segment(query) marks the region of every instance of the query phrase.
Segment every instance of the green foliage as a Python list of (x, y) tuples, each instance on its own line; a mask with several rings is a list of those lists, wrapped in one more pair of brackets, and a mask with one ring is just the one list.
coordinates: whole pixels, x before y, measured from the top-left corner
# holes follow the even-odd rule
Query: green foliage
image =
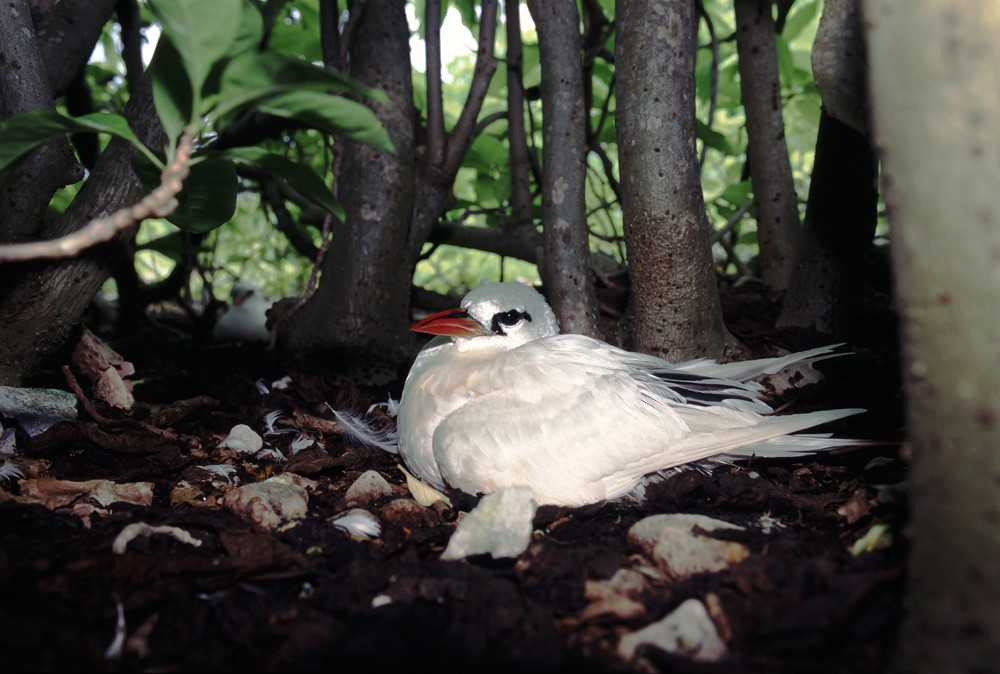
[[(259, 201), (235, 175), (245, 165), (271, 172), (308, 203), (343, 218), (342, 210), (330, 190), (332, 158), (327, 134), (341, 135), (392, 152), (392, 143), (367, 104), (388, 102), (384, 94), (320, 66), (319, 0), (294, 0), (284, 5), (268, 33), (267, 48), (260, 50), (265, 34), (260, 9), (266, 3), (247, 0), (151, 0), (146, 16), (164, 29), (152, 63), (156, 109), (171, 141), (165, 152), (139, 144), (122, 116), (109, 111), (77, 118), (51, 113), (12, 118), (0, 124), (0, 171), (43, 142), (64, 134), (85, 131), (123, 138), (137, 147), (146, 159), (146, 185), (153, 185), (185, 127), (200, 133), (196, 164), (172, 221), (188, 231), (212, 231), (201, 255), (208, 266), (224, 277), (246, 266), (249, 274), (275, 288), (285, 259), (294, 261), (293, 278), (300, 279), (308, 264), (291, 251), (285, 238), (269, 223)], [(703, 0), (715, 34), (718, 62), (714, 63), (707, 23), (701, 20), (696, 68), (697, 145), (703, 155), (702, 182), (709, 218), (720, 229), (753, 198), (745, 176), (746, 144), (731, 0)], [(811, 75), (810, 52), (823, 0), (796, 0), (777, 43), (786, 134), (797, 193), (807, 195), (820, 102)], [(589, 155), (586, 196), (593, 251), (624, 261), (620, 205), (613, 187), (617, 169), (613, 48), (613, 34), (592, 63), (588, 119), (600, 152)], [(474, 142), (454, 185), (455, 204), (444, 217), (476, 226), (492, 227), (509, 215), (511, 179), (506, 119), (487, 125)], [(442, 246), (418, 266), (415, 282), (442, 291), (474, 285), (482, 278), (538, 277), (533, 266), (483, 253)], [(476, 56), (467, 48), (479, 33), (479, 1), (447, 0), (441, 11), (452, 16), (444, 40), (460, 43), (459, 56), (445, 63), (443, 94), (446, 128), (453, 127), (465, 102)], [(212, 136), (249, 109), (284, 117), (307, 129), (249, 147), (211, 150)], [(112, 28), (102, 37), (103, 57), (86, 68), (98, 104), (105, 110), (121, 110), (126, 92), (117, 36)], [(542, 80), (536, 32), (523, 11), (523, 82), (531, 97)], [(507, 109), (507, 73), (502, 61), (507, 39), (502, 24), (497, 30), (500, 65), (492, 81), (480, 117)], [(157, 270), (167, 268), (169, 259), (179, 259), (179, 232), (166, 229), (143, 249), (158, 256)], [(752, 211), (732, 225), (728, 235), (746, 260), (757, 251)], [(541, 102), (535, 98), (524, 113), (531, 151), (541, 157)], [(413, 71), (414, 99), (419, 114), (426, 117), (425, 74)], [(424, 0), (413, 0), (411, 28), (416, 36), (423, 35)], [(597, 0), (607, 18), (614, 19), (614, 0)], [(537, 219), (541, 200), (535, 185), (533, 208)], [(234, 243), (241, 235), (249, 238), (242, 246)]]
[[(247, 0), (151, 0), (150, 8), (163, 30), (151, 63), (154, 104), (169, 140), (165, 160), (159, 159), (157, 151), (144, 145), (132, 132), (125, 117), (107, 112), (75, 118), (49, 111), (32, 112), (6, 120), (0, 128), (0, 172), (36, 147), (59, 135), (81, 131), (97, 131), (123, 138), (140, 150), (147, 160), (143, 173), (147, 187), (152, 188), (151, 169), (174, 163), (178, 138), (186, 131), (196, 136), (212, 131), (214, 126), (249, 108), (294, 120), (300, 124), (393, 151), (388, 135), (371, 109), (342, 95), (350, 93), (385, 102), (384, 94), (358, 84), (344, 76), (292, 57), (256, 51), (262, 37), (262, 20), (257, 8)], [(222, 157), (203, 159), (196, 153), (184, 190), (178, 197), (179, 207), (169, 221), (189, 232), (204, 232), (216, 228), (233, 216), (238, 183), (234, 163)], [(271, 170), (320, 207), (339, 215), (343, 213), (325, 182), (308, 167), (280, 157), (250, 151), (232, 156)]]

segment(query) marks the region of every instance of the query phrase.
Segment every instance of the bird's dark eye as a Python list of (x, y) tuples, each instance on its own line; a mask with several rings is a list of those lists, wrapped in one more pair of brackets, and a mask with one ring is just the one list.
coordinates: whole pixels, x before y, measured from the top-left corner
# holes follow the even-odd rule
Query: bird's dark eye
[(501, 312), (497, 313), (493, 316), (491, 328), (494, 333), (500, 335), (506, 334), (503, 327), (512, 327), (523, 321), (532, 321), (530, 314), (515, 309), (505, 312)]

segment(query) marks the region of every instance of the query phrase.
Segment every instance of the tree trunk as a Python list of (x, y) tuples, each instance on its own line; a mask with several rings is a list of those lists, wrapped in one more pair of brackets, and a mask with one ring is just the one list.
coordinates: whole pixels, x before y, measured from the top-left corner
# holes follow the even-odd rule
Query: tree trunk
[[(76, 257), (60, 261), (37, 261), (6, 264), (0, 270), (0, 315), (5, 319), (0, 322), (0, 385), (18, 385), (47, 356), (61, 346), (74, 328), (91, 299), (110, 274), (122, 249), (121, 243), (134, 235), (134, 227), (121, 233), (107, 243), (92, 247)], [(86, 183), (67, 210), (41, 233), (42, 238), (52, 238), (74, 231), (94, 218), (112, 213), (139, 200), (144, 192), (132, 169), (133, 147), (125, 141), (114, 139), (105, 149)], [(138, 137), (150, 146), (161, 146), (166, 142), (153, 106), (149, 78), (144, 78), (136, 87), (124, 112)]]
[(402, 258), (414, 199), (414, 114), (409, 55), (409, 33), (402, 5), (392, 0), (367, 0), (350, 40), (350, 75), (362, 83), (381, 89), (389, 98), (389, 104), (373, 106), (395, 146), (395, 154), (354, 142), (344, 142), (337, 194), (346, 212), (346, 221), (334, 224), (330, 249), (322, 267), (323, 276), (316, 293), (289, 322), (281, 343), (284, 349), (300, 357), (341, 367), (368, 358), (390, 363), (401, 361), (409, 348), (405, 341), (411, 269)]
[(1000, 499), (1000, 387), (996, 386), (1000, 357), (1000, 289), (997, 272), (1000, 255), (1000, 210), (996, 201), (1000, 179), (1000, 41), (1000, 13), (990, 0), (868, 0), (864, 7), (871, 75), (874, 128), (883, 163), (887, 204), (893, 229), (893, 257), (898, 308), (901, 313), (909, 441), (912, 448), (910, 551), (907, 613), (901, 635), (897, 669), (908, 672), (996, 672), (1000, 650)]
[(821, 115), (803, 237), (796, 259), (794, 272), (777, 324), (800, 326), (828, 334), (846, 336), (857, 331), (862, 334), (867, 326), (859, 324), (866, 268), (877, 219), (877, 163), (868, 138), (828, 115), (823, 111)]
[(724, 326), (710, 246), (710, 230), (702, 194), (695, 142), (695, 73), (694, 68), (696, 27), (693, 3), (683, 0), (627, 0), (618, 4), (616, 29), (617, 117), (624, 229), (631, 285), (629, 305), (621, 326), (626, 347), (675, 360), (704, 356), (722, 358), (730, 338)]
[[(78, 167), (67, 139), (61, 138), (40, 147), (10, 170), (0, 186), (0, 243), (20, 242), (36, 239), (40, 231), (42, 219), (56, 190), (83, 177), (82, 170)], [(54, 110), (53, 92), (49, 84), (49, 76), (42, 58), (32, 22), (29, 3), (25, 0), (10, 0), (0, 10), (0, 120), (24, 112), (40, 110)]]
[(584, 101), (583, 70), (580, 48), (579, 15), (575, 3), (529, 0), (528, 4), (538, 31), (540, 58), (543, 75), (541, 87), (543, 110), (542, 205), (544, 249), (542, 276), (550, 303), (564, 332), (593, 335), (597, 333), (596, 301), (590, 260), (589, 233), (585, 204), (587, 107)]
[(860, 0), (825, 0), (811, 55), (812, 67), (815, 82), (827, 114), (862, 134), (868, 136), (867, 71), (860, 13)]
[(736, 37), (740, 69), (742, 99), (745, 111), (748, 140), (747, 154), (754, 196), (759, 250), (759, 267), (765, 286), (772, 291), (781, 292), (787, 288), (791, 277), (795, 253), (801, 233), (796, 194), (785, 139), (782, 111), (781, 88), (778, 73), (774, 22), (772, 18), (770, 0), (734, 0), (736, 20)]

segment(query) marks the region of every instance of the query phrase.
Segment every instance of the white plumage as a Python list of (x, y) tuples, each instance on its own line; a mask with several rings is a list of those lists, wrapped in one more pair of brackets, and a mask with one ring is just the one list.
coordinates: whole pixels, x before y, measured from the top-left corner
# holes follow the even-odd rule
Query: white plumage
[(435, 314), (412, 326), (414, 330), (438, 335), (418, 355), (404, 385), (397, 418), (400, 454), (414, 475), (440, 489), (447, 485), (473, 495), (519, 485), (530, 489), (540, 504), (577, 506), (622, 496), (633, 490), (648, 475), (685, 464), (707, 460), (724, 461), (754, 456), (794, 456), (859, 442), (793, 433), (863, 411), (844, 409), (779, 416), (761, 399), (762, 387), (750, 379), (831, 356), (830, 346), (780, 357), (722, 364), (706, 359), (675, 364), (579, 335), (559, 335), (555, 316), (541, 295), (531, 287), (510, 283), (482, 285), (464, 297), (461, 309)]
[(219, 317), (213, 329), (213, 336), (216, 341), (225, 342), (237, 341), (252, 342), (269, 341), (270, 334), (266, 326), (267, 313), (272, 303), (266, 299), (260, 291), (241, 282), (232, 289), (232, 302)]

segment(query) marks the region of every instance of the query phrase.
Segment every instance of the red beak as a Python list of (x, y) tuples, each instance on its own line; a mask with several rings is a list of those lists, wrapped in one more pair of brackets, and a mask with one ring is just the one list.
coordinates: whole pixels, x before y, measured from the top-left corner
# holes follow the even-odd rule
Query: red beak
[(463, 309), (453, 309), (430, 315), (410, 327), (411, 331), (437, 335), (457, 337), (466, 337), (483, 336), (491, 334), (485, 329)]

